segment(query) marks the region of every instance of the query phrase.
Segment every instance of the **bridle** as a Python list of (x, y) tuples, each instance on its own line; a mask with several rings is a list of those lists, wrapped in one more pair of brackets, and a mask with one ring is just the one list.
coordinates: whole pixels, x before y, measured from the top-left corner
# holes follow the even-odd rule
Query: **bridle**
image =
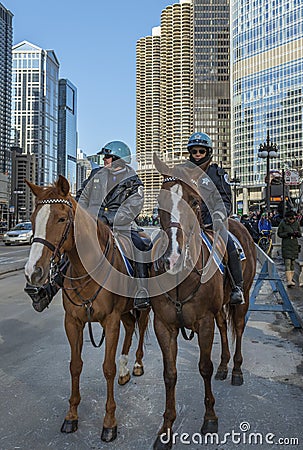
[[(167, 233), (167, 231), (174, 228), (178, 229), (182, 232), (183, 236), (187, 236), (186, 237), (184, 245), (185, 252), (184, 250), (183, 267), (186, 268), (187, 266), (188, 261), (189, 263), (193, 263), (192, 259), (190, 255), (190, 244), (194, 234), (195, 223), (191, 228), (190, 231), (185, 235), (184, 231), (180, 223), (172, 221), (167, 224), (168, 225), (163, 228), (163, 231)], [(180, 183), (181, 180), (177, 177), (167, 177), (163, 179), (163, 184), (170, 182), (173, 182)], [(189, 266), (192, 267), (192, 264)]]
[(38, 237), (34, 237), (33, 242), (40, 243), (47, 247), (52, 253), (50, 260), (50, 279), (51, 281), (57, 270), (58, 263), (60, 262), (62, 256), (60, 250), (66, 240), (70, 230), (73, 222), (72, 205), (71, 201), (57, 198), (47, 199), (41, 200), (36, 202), (36, 205), (55, 204), (60, 204), (69, 206), (68, 215), (68, 220), (60, 240), (59, 240), (58, 244), (55, 245), (49, 241), (43, 238)]

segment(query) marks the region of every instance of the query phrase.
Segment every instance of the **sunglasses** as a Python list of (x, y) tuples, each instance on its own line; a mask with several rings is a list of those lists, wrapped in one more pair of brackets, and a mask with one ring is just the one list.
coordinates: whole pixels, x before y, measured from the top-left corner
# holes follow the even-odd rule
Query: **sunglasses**
[(206, 154), (206, 149), (202, 149), (198, 150), (196, 149), (192, 149), (191, 152), (191, 154), (195, 155), (198, 154), (202, 154), (200, 155)]
[(104, 155), (103, 156), (104, 159), (109, 159), (113, 157), (113, 155), (108, 154), (106, 154)]

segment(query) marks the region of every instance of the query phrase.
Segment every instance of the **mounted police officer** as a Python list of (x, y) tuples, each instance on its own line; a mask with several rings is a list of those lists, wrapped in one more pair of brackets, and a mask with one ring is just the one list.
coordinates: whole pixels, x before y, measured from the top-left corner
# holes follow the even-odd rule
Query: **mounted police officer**
[[(134, 220), (141, 212), (144, 200), (144, 191), (142, 182), (134, 170), (128, 165), (131, 161), (131, 153), (129, 148), (123, 141), (113, 141), (106, 144), (98, 154), (103, 155), (104, 167), (94, 169), (77, 194), (76, 201), (94, 217), (96, 217), (116, 232), (126, 235), (133, 244), (133, 249), (135, 264), (135, 273), (138, 285), (134, 300), (134, 307), (140, 309), (148, 308), (150, 300), (147, 285), (148, 269), (141, 255), (146, 249), (146, 242), (140, 237), (138, 228)], [(62, 282), (59, 275), (55, 278), (57, 284), (49, 283), (38, 290), (28, 285), (24, 289), (31, 297), (33, 301), (33, 307), (39, 312), (47, 307), (58, 290)]]
[[(215, 231), (219, 231), (223, 234), (226, 229), (224, 223), (230, 215), (232, 211), (232, 196), (230, 184), (228, 182), (228, 177), (226, 172), (216, 164), (211, 162), (213, 155), (213, 146), (211, 138), (205, 133), (198, 132), (193, 134), (189, 139), (187, 147), (190, 156), (188, 165), (194, 164), (199, 167), (204, 171), (203, 175), (199, 178), (198, 187), (202, 197), (201, 208), (202, 223), (206, 229), (212, 229)], [(230, 274), (232, 289), (230, 299), (230, 304), (240, 304), (244, 302), (243, 295), (243, 277), (241, 264), (238, 251), (229, 233), (227, 233), (226, 242), (228, 257), (228, 266)]]

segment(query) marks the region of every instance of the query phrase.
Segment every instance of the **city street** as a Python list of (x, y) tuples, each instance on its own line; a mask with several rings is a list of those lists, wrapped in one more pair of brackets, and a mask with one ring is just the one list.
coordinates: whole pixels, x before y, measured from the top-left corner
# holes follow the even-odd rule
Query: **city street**
[[(142, 450), (151, 449), (162, 420), (164, 405), (164, 385), (162, 375), (162, 359), (154, 333), (151, 319), (145, 349), (145, 374), (139, 378), (132, 377), (129, 383), (123, 388), (116, 383), (115, 392), (117, 404), (118, 436), (115, 442), (107, 445), (100, 440), (104, 410), (105, 381), (102, 370), (104, 347), (96, 349), (91, 346), (86, 329), (83, 356), (84, 365), (81, 380), (81, 390), (82, 400), (79, 407), (79, 428), (76, 433), (67, 435), (59, 432), (67, 410), (70, 391), (69, 364), (69, 347), (63, 327), (64, 318), (60, 295), (56, 296), (49, 309), (40, 314), (32, 310), (30, 298), (23, 293), (24, 275), (22, 270), (1, 276), (0, 325), (0, 450), (22, 449), (27, 450), (103, 449), (120, 450)], [(216, 410), (219, 420), (219, 445), (209, 443), (207, 447), (211, 449), (229, 450), (251, 448), (257, 449), (280, 448), (302, 448), (303, 442), (302, 418), (303, 366), (302, 360), (303, 338), (301, 330), (295, 330), (286, 314), (253, 312), (250, 317), (244, 339), (244, 385), (240, 387), (230, 386), (230, 374), (224, 382), (213, 380), (213, 389), (216, 400)], [(200, 432), (204, 411), (203, 396), (204, 388), (198, 369), (198, 349), (196, 337), (192, 342), (187, 342), (179, 335), (177, 399), (177, 417), (174, 428), (176, 434), (174, 449), (199, 449), (204, 445), (191, 440), (195, 433)], [(213, 353), (215, 371), (219, 361), (219, 337), (216, 331)], [(259, 433), (257, 444), (246, 444), (252, 433)], [(223, 438), (225, 433), (238, 433), (238, 445), (228, 437)], [(100, 336), (101, 330), (98, 325), (94, 324), (96, 339)], [(135, 360), (133, 352), (130, 356), (130, 368)], [(189, 437), (181, 440), (181, 433), (188, 433)], [(135, 349), (137, 341), (136, 336), (131, 349)], [(122, 350), (120, 341), (118, 353)]]
[(21, 245), (5, 246), (1, 238), (0, 247), (0, 274), (1, 274), (19, 269), (24, 266), (27, 260), (29, 253), (30, 249), (30, 245)]

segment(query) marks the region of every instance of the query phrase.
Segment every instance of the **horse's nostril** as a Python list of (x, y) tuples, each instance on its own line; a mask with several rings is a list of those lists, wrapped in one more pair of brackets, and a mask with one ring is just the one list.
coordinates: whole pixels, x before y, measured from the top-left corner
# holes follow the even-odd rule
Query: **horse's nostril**
[(42, 267), (37, 267), (33, 273), (31, 277), (31, 280), (33, 284), (40, 284), (38, 283), (42, 280), (44, 272), (43, 271)]

